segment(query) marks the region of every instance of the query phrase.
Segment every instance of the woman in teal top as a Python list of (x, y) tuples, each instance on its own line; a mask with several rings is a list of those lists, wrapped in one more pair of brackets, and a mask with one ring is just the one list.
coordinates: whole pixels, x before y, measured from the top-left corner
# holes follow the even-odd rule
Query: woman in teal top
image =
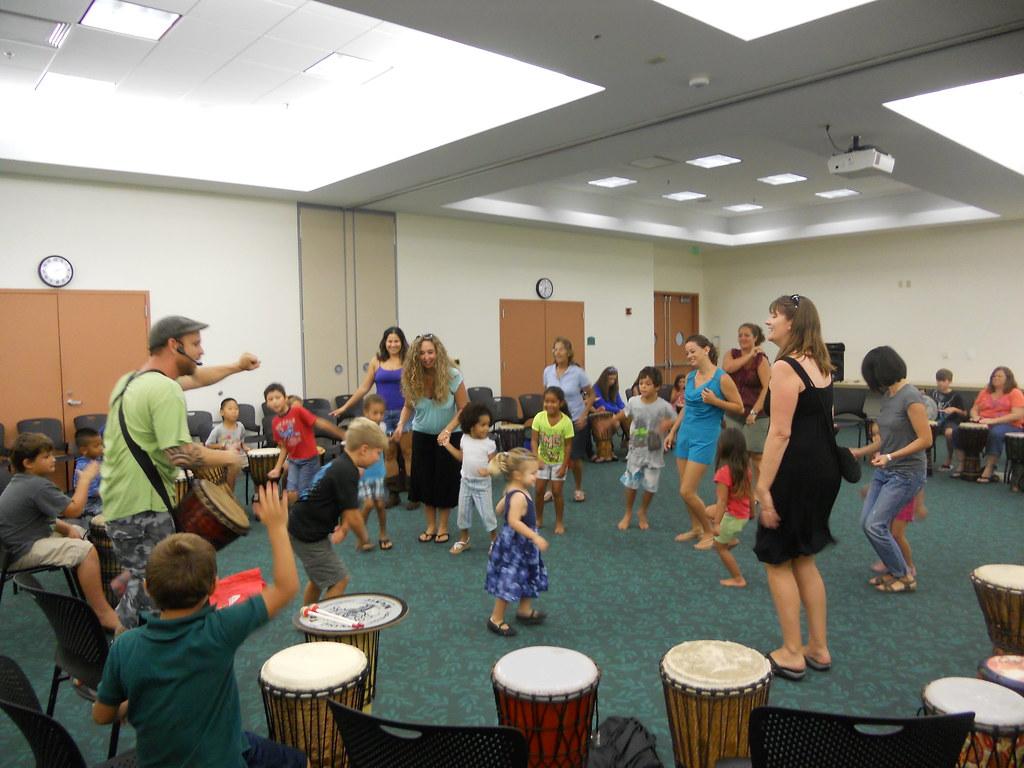
[(408, 422), (412, 418), (412, 468), (410, 482), (409, 501), (424, 503), (426, 519), (425, 531), (418, 537), (420, 542), (446, 543), (449, 539), (448, 520), (451, 508), (458, 504), (461, 467), (444, 446), (450, 443), (458, 449), (461, 439), (458, 424), (459, 415), (469, 400), (461, 372), (452, 365), (444, 345), (434, 334), (424, 334), (415, 338), (406, 357), (402, 373), (402, 391), (405, 401), (392, 439), (399, 440)]
[(695, 548), (710, 549), (713, 541), (712, 523), (707, 517), (705, 505), (696, 491), (707, 468), (714, 460), (724, 413), (742, 414), (744, 409), (738, 389), (730, 376), (717, 366), (717, 350), (706, 337), (698, 334), (689, 337), (684, 346), (688, 363), (696, 369), (688, 374), (685, 386), (685, 405), (666, 439), (666, 450), (674, 444), (680, 479), (680, 493), (686, 505), (691, 521), (691, 529), (677, 536), (676, 541), (687, 541), (700, 537)]

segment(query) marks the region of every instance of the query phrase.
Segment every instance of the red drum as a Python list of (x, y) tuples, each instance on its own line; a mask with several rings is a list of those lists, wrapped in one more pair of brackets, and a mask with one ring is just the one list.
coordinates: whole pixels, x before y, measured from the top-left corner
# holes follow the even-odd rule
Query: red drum
[(978, 672), (979, 678), (1001, 685), (1024, 696), (1024, 656), (1018, 655), (992, 656), (979, 663)]
[(987, 681), (962, 677), (949, 677), (934, 681), (927, 685), (922, 693), (923, 708), (926, 714), (949, 714), (972, 711), (976, 714), (974, 724), (965, 741), (957, 765), (962, 768), (1019, 768), (1024, 765), (1024, 698), (1006, 688)]
[(987, 443), (989, 430), (988, 426), (972, 422), (963, 422), (957, 429), (957, 437), (958, 447), (963, 451), (964, 457), (961, 473), (961, 479), (975, 481), (981, 476), (981, 456), (985, 449)]
[(207, 540), (218, 550), (223, 548), (240, 536), (249, 533), (249, 521), (246, 512), (237, 502), (234, 497), (224, 486), (215, 484), (207, 480), (196, 479), (187, 494), (172, 513), (177, 531), (194, 533)]
[(596, 454), (595, 461), (600, 462), (613, 461), (615, 457), (613, 451), (612, 438), (614, 430), (614, 415), (607, 412), (599, 412), (590, 415), (589, 422), (595, 441)]
[(499, 724), (516, 728), (526, 736), (529, 754), (528, 765), (532, 768), (555, 766), (586, 766), (597, 703), (597, 691), (601, 673), (596, 664), (587, 656), (574, 650), (548, 646), (532, 646), (511, 652), (499, 659), (492, 669), (492, 679)]

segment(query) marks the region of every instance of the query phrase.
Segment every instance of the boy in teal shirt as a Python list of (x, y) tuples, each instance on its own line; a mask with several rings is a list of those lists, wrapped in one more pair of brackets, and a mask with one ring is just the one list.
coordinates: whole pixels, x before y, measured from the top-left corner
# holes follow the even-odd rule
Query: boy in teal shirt
[(233, 768), (283, 766), (287, 768), (306, 768), (307, 758), (300, 752), (242, 730), (238, 689), (233, 665), (235, 651), (248, 636), (284, 608), (298, 591), (298, 577), (287, 531), (287, 505), (279, 497), (275, 483), (259, 489), (259, 498), (273, 558), (273, 582), (251, 599), (215, 612), (208, 601), (216, 585), (216, 554), (209, 542), (193, 534), (173, 534), (155, 546), (148, 564), (145, 588), (160, 612), (147, 616), (146, 624), (122, 634), (112, 645), (93, 707), (93, 719), (105, 725), (126, 716), (136, 731), (138, 766)]

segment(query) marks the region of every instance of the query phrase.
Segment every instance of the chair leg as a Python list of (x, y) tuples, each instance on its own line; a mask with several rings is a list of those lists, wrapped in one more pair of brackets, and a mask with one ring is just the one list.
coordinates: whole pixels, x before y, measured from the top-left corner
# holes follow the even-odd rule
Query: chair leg
[(84, 594), (81, 589), (80, 585), (78, 584), (77, 579), (69, 567), (61, 567), (69, 589), (69, 593), (73, 596), (83, 598)]
[(113, 758), (116, 756), (119, 737), (120, 723), (119, 719), (115, 718), (112, 727), (108, 751), (108, 760)]
[(50, 690), (46, 713), (48, 715), (52, 717), (54, 712), (58, 689), (61, 679), (61, 671), (60, 667), (55, 665)]

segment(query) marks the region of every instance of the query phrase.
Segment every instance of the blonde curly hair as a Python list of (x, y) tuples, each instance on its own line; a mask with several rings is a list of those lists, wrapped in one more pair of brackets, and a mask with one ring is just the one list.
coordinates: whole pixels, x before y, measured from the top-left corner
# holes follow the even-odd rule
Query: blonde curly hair
[(523, 448), (514, 448), (510, 451), (497, 453), (487, 466), (491, 475), (503, 475), (510, 480), (515, 473), (525, 471), (528, 466), (539, 465), (539, 460), (533, 453)]
[[(412, 404), (423, 398), (428, 398), (440, 404), (445, 402), (451, 395), (450, 389), (453, 364), (441, 340), (432, 334), (425, 334), (416, 337), (409, 345), (403, 366), (401, 380), (402, 395)], [(428, 392), (426, 388), (426, 372), (418, 356), (424, 341), (433, 343), (436, 353), (435, 363), (433, 367), (433, 389)]]

